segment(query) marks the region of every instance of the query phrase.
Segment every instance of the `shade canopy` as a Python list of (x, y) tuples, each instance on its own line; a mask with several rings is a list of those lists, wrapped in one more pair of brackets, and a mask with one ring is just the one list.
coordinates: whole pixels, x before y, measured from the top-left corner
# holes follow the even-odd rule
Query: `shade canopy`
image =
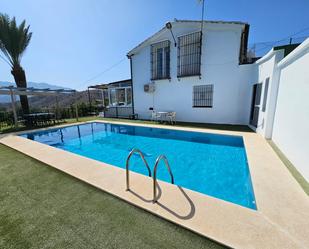
[(88, 89), (100, 89), (104, 90), (102, 89), (114, 88), (127, 87), (131, 87), (132, 83), (132, 80), (130, 79), (125, 79), (127, 80), (123, 80), (114, 82), (104, 83), (96, 85), (89, 86)]
[[(76, 92), (76, 90), (70, 89), (53, 89), (47, 88), (43, 89), (30, 87), (23, 87), (7, 86), (4, 86), (0, 87), (0, 95), (10, 95), (11, 97), (12, 108), (14, 116), (14, 121), (16, 128), (18, 125), (18, 121), (15, 104), (15, 95), (37, 96), (48, 96), (62, 94), (71, 94)], [(75, 117), (78, 119), (78, 116)]]
[(40, 96), (47, 96), (61, 94), (69, 94), (77, 92), (75, 91), (77, 90), (69, 89), (53, 89), (47, 88), (43, 89), (30, 87), (22, 88), (24, 87), (6, 86), (2, 87), (0, 87), (0, 95), (21, 95)]

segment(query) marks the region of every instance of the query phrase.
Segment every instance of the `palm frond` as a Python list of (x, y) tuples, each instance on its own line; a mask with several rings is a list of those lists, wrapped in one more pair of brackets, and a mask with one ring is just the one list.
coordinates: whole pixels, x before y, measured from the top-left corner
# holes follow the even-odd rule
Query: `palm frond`
[(29, 44), (32, 36), (32, 34), (29, 30), (30, 26), (26, 26), (25, 20), (20, 23), (19, 27), (14, 16), (11, 20), (8, 15), (4, 14), (0, 14), (0, 49), (3, 53), (10, 63), (12, 67), (20, 67), (21, 58)]

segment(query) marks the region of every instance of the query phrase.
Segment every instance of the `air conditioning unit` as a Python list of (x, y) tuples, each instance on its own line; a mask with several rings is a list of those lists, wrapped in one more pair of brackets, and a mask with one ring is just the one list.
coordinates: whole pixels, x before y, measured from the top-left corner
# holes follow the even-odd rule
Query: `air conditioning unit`
[(144, 92), (151, 93), (155, 91), (155, 84), (153, 83), (147, 83), (149, 84), (145, 84), (144, 87)]

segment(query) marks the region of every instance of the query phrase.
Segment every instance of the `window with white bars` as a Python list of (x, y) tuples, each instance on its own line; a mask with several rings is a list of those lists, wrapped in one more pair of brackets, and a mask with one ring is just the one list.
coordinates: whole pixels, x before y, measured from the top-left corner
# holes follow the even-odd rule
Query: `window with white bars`
[(180, 77), (199, 75), (201, 74), (200, 70), (201, 66), (201, 32), (197, 32), (195, 33), (194, 33), (178, 37), (178, 65), (177, 76)]
[(193, 86), (193, 107), (202, 107), (211, 108), (213, 105), (213, 85), (200, 85), (198, 86)]
[(163, 42), (156, 43), (151, 45), (151, 78), (152, 80), (163, 79), (169, 79), (170, 77), (170, 41), (161, 41)]

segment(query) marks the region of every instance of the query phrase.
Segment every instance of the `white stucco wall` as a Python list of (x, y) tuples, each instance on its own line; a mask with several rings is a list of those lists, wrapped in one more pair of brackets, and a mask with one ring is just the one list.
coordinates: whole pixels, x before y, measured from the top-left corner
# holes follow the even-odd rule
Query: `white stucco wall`
[(272, 139), (280, 149), (309, 182), (309, 75), (308, 71), (309, 67), (309, 39), (308, 39), (278, 64), (281, 71), (280, 76), (280, 84), (274, 121), (273, 134)]
[[(261, 96), (260, 109), (258, 121), (258, 124), (255, 130), (256, 132), (261, 134), (266, 138), (271, 138), (272, 132), (274, 115), (276, 106), (278, 89), (279, 85), (279, 70), (276, 64), (282, 59), (285, 51), (281, 50), (276, 51), (272, 50), (270, 52), (255, 63), (257, 72), (257, 77), (255, 80), (254, 84), (258, 83), (262, 83), (262, 89)], [(267, 95), (266, 108), (263, 112), (263, 102), (265, 95), (265, 91), (266, 81), (269, 77), (269, 85)]]
[[(149, 108), (153, 106), (156, 111), (176, 111), (178, 121), (215, 123), (238, 124), (248, 124), (251, 99), (251, 86), (253, 75), (253, 65), (238, 65), (241, 32), (242, 30), (242, 25), (232, 24), (206, 24), (204, 27), (203, 37), (201, 79), (197, 76), (177, 79), (177, 48), (174, 47), (172, 37), (168, 30), (164, 31), (149, 44), (140, 49), (132, 57), (132, 71), (134, 98), (134, 108), (139, 117), (145, 119), (150, 119), (150, 114)], [(170, 64), (171, 76), (171, 80), (159, 80), (155, 81), (155, 85), (156, 89), (154, 93), (145, 93), (143, 88), (144, 84), (150, 83), (151, 74), (150, 55), (150, 44), (167, 39), (171, 40), (171, 60)], [(214, 84), (213, 108), (193, 108), (192, 103), (193, 85)], [(176, 23), (172, 26), (175, 37), (198, 31), (200, 30), (200, 23)]]
[[(168, 30), (158, 33), (144, 46), (139, 47), (131, 58), (134, 99), (134, 109), (141, 119), (149, 119), (151, 114), (150, 107), (158, 111), (177, 111), (177, 121), (234, 124), (249, 124), (252, 95), (252, 85), (256, 83), (263, 83), (262, 87), (260, 111), (256, 131), (266, 138), (272, 139), (287, 157), (308, 181), (309, 179), (309, 76), (308, 72), (309, 66), (309, 38), (285, 58), (283, 50), (271, 51), (255, 63), (250, 65), (238, 65), (240, 41), (242, 26), (235, 24), (210, 24), (204, 25), (203, 37), (201, 77), (177, 78), (177, 49), (173, 45), (172, 36)], [(171, 40), (171, 58), (170, 62), (171, 80), (160, 80), (154, 81), (156, 89), (154, 93), (144, 93), (144, 85), (151, 82), (150, 44), (165, 40)], [(192, 108), (193, 85), (214, 84), (213, 108)], [(201, 26), (197, 23), (174, 23), (173, 30), (175, 37), (199, 31)], [(262, 108), (265, 90), (265, 82), (269, 77), (269, 84), (266, 109), (263, 113)]]

